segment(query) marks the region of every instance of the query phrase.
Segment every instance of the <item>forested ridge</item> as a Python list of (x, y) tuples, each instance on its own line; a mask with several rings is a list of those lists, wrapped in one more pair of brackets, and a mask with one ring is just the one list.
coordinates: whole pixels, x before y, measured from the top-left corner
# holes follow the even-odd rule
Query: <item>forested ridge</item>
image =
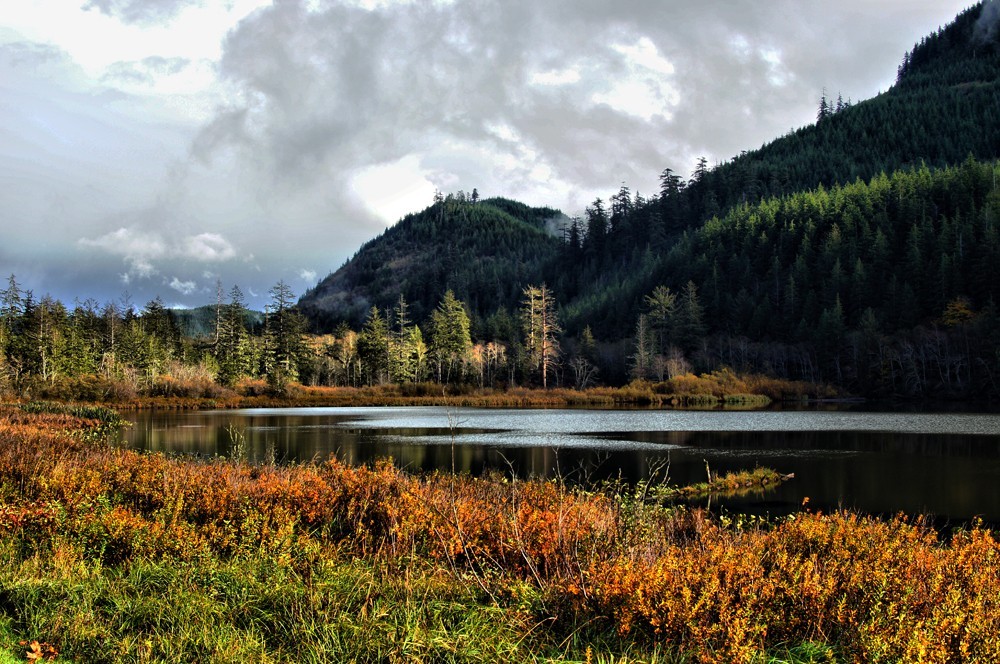
[(901, 61), (895, 86), (873, 99), (855, 103), (822, 93), (815, 123), (712, 168), (701, 158), (688, 179), (664, 168), (658, 194), (644, 198), (624, 185), (606, 200), (596, 199), (580, 219), (502, 198), (480, 199), (478, 191), (437, 194), (430, 207), (399, 220), (298, 301), (285, 282), (275, 284), (265, 313), (248, 312), (238, 286), (195, 312), (171, 312), (157, 299), (140, 309), (127, 302), (78, 304), (75, 308), (22, 290), (13, 274), (0, 294), (0, 388), (71, 394), (214, 392), (219, 386), (280, 390), (289, 383), (356, 386), (432, 382), (483, 387), (620, 385), (633, 381), (660, 383), (696, 373), (725, 371), (839, 385), (859, 395), (981, 397), (1000, 395), (1000, 319), (998, 313), (1000, 242), (1000, 51), (996, 26), (984, 27), (981, 3), (960, 14), (952, 24), (921, 40)]
[(360, 327), (372, 305), (388, 310), (401, 295), (411, 304), (411, 315), (418, 320), (426, 318), (447, 289), (469, 305), (474, 313), (484, 315), (496, 310), (498, 302), (516, 303), (525, 284), (541, 280), (543, 267), (558, 254), (560, 244), (551, 227), (563, 216), (551, 208), (533, 208), (512, 200), (497, 198), (478, 200), (478, 194), (459, 194), (437, 197), (432, 206), (421, 212), (408, 215), (381, 235), (362, 246), (350, 261), (301, 298), (300, 307), (317, 329), (331, 329), (337, 323), (345, 321)]
[[(844, 185), (900, 170), (927, 167), (933, 169), (960, 164), (969, 157), (989, 161), (1000, 157), (1000, 51), (996, 32), (981, 31), (982, 3), (961, 13), (951, 25), (926, 37), (904, 56), (894, 87), (872, 99), (857, 103), (821, 96), (816, 123), (712, 168), (701, 159), (688, 180), (669, 168), (660, 173), (661, 189), (657, 197), (639, 201), (624, 185), (608, 202), (594, 201), (579, 224), (580, 252), (574, 253), (575, 243), (571, 241), (569, 255), (562, 263), (550, 266), (545, 275), (560, 296), (604, 338), (612, 334), (619, 321), (637, 318), (639, 301), (652, 285), (631, 278), (638, 270), (659, 269), (679, 239), (735, 207), (838, 184)], [(668, 284), (679, 289), (687, 280)], [(623, 311), (621, 299), (633, 304)]]

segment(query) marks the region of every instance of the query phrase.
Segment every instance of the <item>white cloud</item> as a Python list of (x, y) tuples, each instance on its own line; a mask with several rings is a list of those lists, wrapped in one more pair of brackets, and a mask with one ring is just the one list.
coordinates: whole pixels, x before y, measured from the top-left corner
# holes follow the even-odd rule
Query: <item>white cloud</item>
[(581, 80), (581, 75), (579, 70), (575, 68), (568, 68), (566, 69), (554, 69), (541, 72), (535, 72), (530, 75), (529, 79), (529, 83), (536, 85), (556, 86), (565, 85), (576, 83)]
[(299, 277), (305, 282), (311, 284), (315, 284), (317, 279), (317, 273), (315, 270), (305, 269), (299, 269)]
[(123, 227), (94, 239), (83, 238), (78, 241), (81, 246), (98, 249), (111, 254), (121, 256), (129, 266), (129, 275), (141, 278), (147, 278), (153, 275), (155, 271), (153, 261), (163, 258), (167, 253), (167, 247), (162, 237), (157, 234), (139, 232)]
[(610, 89), (592, 94), (590, 99), (595, 103), (604, 104), (617, 111), (635, 116), (651, 123), (656, 116), (669, 121), (672, 117), (671, 108), (681, 102), (680, 94), (673, 84), (674, 65), (661, 55), (657, 47), (650, 38), (644, 36), (632, 43), (612, 45), (612, 49), (624, 57), (627, 75), (613, 78)]
[(196, 283), (193, 281), (181, 281), (178, 277), (174, 277), (169, 284), (170, 288), (174, 289), (183, 295), (189, 295), (195, 291), (197, 287)]
[(114, 62), (124, 60), (139, 60), (151, 56), (176, 56), (194, 59), (218, 59), (226, 33), (240, 20), (254, 10), (271, 4), (271, 0), (229, 0), (223, 2), (136, 0), (76, 0), (33, 0), (16, 3), (16, 10), (4, 11), (1, 23), (32, 41), (60, 44), (82, 66), (97, 77), (103, 69)]
[(216, 233), (202, 233), (195, 236), (184, 238), (180, 245), (179, 256), (202, 262), (216, 262), (230, 260), (236, 256), (236, 249), (223, 237)]
[(394, 223), (407, 214), (422, 209), (431, 203), (436, 186), (429, 180), (418, 159), (413, 155), (394, 162), (370, 166), (357, 173), (351, 180), (351, 187), (365, 206), (381, 219), (387, 225)]
[(652, 121), (657, 115), (667, 119), (673, 116), (669, 107), (678, 100), (678, 95), (672, 88), (654, 81), (629, 80), (616, 84), (607, 92), (593, 94), (591, 98), (595, 103), (604, 104), (615, 110), (635, 116), (647, 122)]
[(626, 56), (631, 64), (641, 67), (662, 75), (671, 75), (675, 73), (674, 65), (661, 55), (657, 47), (650, 38), (643, 36), (633, 44), (620, 44), (613, 46), (614, 50)]
[(166, 239), (159, 233), (123, 227), (93, 239), (81, 238), (77, 243), (82, 247), (96, 249), (108, 254), (120, 256), (129, 267), (128, 275), (132, 277), (147, 278), (158, 272), (156, 264), (165, 261), (188, 260), (201, 263), (218, 263), (228, 261), (236, 257), (236, 249), (221, 235), (214, 233), (206, 233), (174, 239)]
[(779, 87), (787, 85), (790, 81), (792, 76), (790, 72), (782, 61), (782, 55), (779, 49), (771, 48), (764, 48), (760, 50), (760, 56), (769, 68), (768, 77), (769, 82), (774, 86)]

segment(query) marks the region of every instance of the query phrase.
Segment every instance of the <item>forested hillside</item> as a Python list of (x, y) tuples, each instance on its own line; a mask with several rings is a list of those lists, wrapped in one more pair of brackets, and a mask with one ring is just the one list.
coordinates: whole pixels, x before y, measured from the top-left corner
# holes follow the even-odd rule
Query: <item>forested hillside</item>
[[(346, 318), (356, 324), (366, 298), (346, 316), (344, 304), (361, 294), (380, 293), (376, 302), (385, 312), (400, 292), (414, 311), (428, 312), (447, 285), (470, 306), (474, 329), (485, 340), (504, 336), (495, 319), (517, 309), (524, 285), (546, 282), (558, 304), (564, 339), (577, 340), (588, 327), (604, 350), (601, 376), (608, 380), (662, 376), (671, 352), (701, 370), (725, 364), (792, 377), (836, 381), (863, 392), (926, 393), (938, 388), (957, 393), (991, 382), (996, 359), (991, 335), (965, 336), (964, 356), (936, 349), (940, 364), (922, 360), (923, 370), (900, 381), (903, 363), (933, 330), (943, 333), (976, 322), (981, 332), (992, 318), (997, 294), (997, 201), (994, 160), (1000, 157), (1000, 50), (998, 34), (978, 4), (959, 15), (952, 24), (922, 39), (901, 61), (894, 87), (872, 99), (855, 103), (822, 93), (815, 123), (714, 167), (701, 159), (688, 179), (665, 168), (659, 195), (644, 200), (624, 185), (606, 201), (596, 200), (566, 230), (555, 250), (539, 248), (530, 234), (506, 234), (499, 244), (493, 230), (468, 221), (474, 206), (452, 199), (411, 217), (368, 245), (303, 301), (303, 310), (321, 329)], [(669, 327), (662, 308), (654, 330), (653, 291), (690, 304), (698, 319)], [(438, 234), (425, 234), (419, 250), (408, 254), (399, 241), (434, 217), (446, 219)], [(905, 345), (875, 360), (858, 350), (856, 335)], [(453, 261), (452, 238), (458, 238), (462, 259)], [(741, 353), (722, 352), (737, 340)]]
[[(571, 247), (563, 263), (552, 266), (545, 274), (566, 303), (575, 300), (568, 330), (578, 329), (573, 320), (585, 321), (603, 336), (613, 335), (621, 320), (638, 316), (637, 304), (649, 286), (631, 277), (638, 271), (656, 271), (680, 235), (737, 206), (825, 186), (850, 183), (907, 168), (937, 168), (961, 163), (968, 157), (989, 161), (1000, 157), (1000, 32), (983, 29), (981, 3), (960, 14), (951, 25), (923, 39), (901, 62), (896, 85), (876, 98), (857, 103), (821, 98), (816, 123), (711, 169), (701, 160), (688, 181), (667, 168), (661, 175), (660, 197), (636, 202), (625, 188), (612, 197), (610, 207), (597, 200), (589, 207), (581, 226), (580, 252)], [(568, 264), (581, 266), (575, 271), (566, 270)], [(632, 304), (623, 309), (622, 299)]]
[(925, 167), (881, 175), (866, 183), (859, 181), (737, 207), (681, 238), (647, 278), (647, 287), (664, 283), (698, 284), (707, 336), (693, 341), (686, 349), (706, 354), (702, 362), (720, 362), (741, 370), (763, 370), (783, 376), (821, 377), (866, 393), (964, 393), (971, 388), (996, 391), (1000, 375), (997, 303), (1000, 299), (1000, 190), (997, 186), (1000, 165), (969, 160), (960, 166), (932, 171)]
[(560, 244), (555, 227), (565, 218), (557, 211), (547, 208), (532, 208), (521, 203), (499, 198), (481, 200), (461, 194), (438, 198), (432, 206), (419, 213), (409, 215), (361, 248), (352, 259), (302, 297), (298, 306), (317, 329), (328, 330), (345, 321), (357, 326), (363, 322), (372, 305), (388, 312), (402, 295), (410, 304), (410, 313), (415, 320), (424, 320), (449, 289), (478, 315), (494, 312), (499, 303), (517, 303), (526, 284), (541, 280), (542, 268), (558, 254)]

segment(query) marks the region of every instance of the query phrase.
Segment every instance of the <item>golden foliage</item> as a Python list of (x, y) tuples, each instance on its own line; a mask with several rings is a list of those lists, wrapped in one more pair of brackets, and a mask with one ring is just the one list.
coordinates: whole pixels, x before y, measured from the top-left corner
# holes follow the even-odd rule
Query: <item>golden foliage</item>
[(474, 581), (496, 601), (518, 601), (512, 588), (536, 587), (545, 617), (570, 626), (610, 620), (625, 637), (661, 643), (699, 662), (750, 662), (782, 644), (829, 643), (848, 661), (1000, 661), (1000, 547), (993, 532), (976, 524), (944, 540), (925, 523), (902, 516), (885, 521), (849, 513), (819, 514), (807, 512), (776, 522), (734, 528), (704, 512), (630, 504), (619, 495), (584, 492), (550, 481), (514, 481), (501, 476), (408, 475), (387, 461), (355, 468), (333, 459), (317, 464), (283, 467), (171, 458), (94, 444), (70, 431), (94, 424), (65, 415), (31, 414), (5, 407), (0, 410), (0, 536), (17, 539), (27, 551), (48, 552), (68, 570), (79, 564), (79, 557), (106, 565), (161, 559), (195, 562), (205, 555), (237, 556), (265, 551), (278, 563), (305, 573), (319, 550), (334, 549), (362, 556), (424, 559)]

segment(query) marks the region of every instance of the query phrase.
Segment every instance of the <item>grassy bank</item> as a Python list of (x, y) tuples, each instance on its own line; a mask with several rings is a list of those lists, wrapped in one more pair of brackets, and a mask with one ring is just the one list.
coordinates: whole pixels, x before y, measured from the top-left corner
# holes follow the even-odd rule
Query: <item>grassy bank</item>
[(158, 408), (163, 409), (306, 406), (391, 406), (554, 407), (762, 408), (774, 402), (795, 402), (840, 396), (832, 387), (807, 383), (780, 380), (758, 375), (739, 375), (725, 369), (708, 374), (680, 376), (661, 382), (636, 381), (622, 387), (597, 387), (580, 390), (565, 388), (544, 389), (521, 388), (499, 389), (431, 383), (394, 384), (363, 387), (314, 387), (292, 384), (276, 391), (263, 380), (244, 380), (230, 389), (208, 380), (184, 380), (162, 377), (147, 388), (91, 376), (37, 382), (23, 393), (30, 399), (96, 404), (125, 409)]
[(352, 468), (339, 462), (283, 467), (171, 458), (107, 447), (92, 433), (101, 423), (71, 414), (0, 410), (0, 644), (11, 653), (25, 652), (19, 641), (51, 644), (61, 661), (314, 661), (457, 662), (628, 661), (998, 661), (1000, 651), (1000, 547), (993, 533), (974, 525), (942, 542), (933, 530), (905, 517), (882, 521), (845, 513), (804, 513), (773, 522), (726, 519), (645, 499), (638, 490), (587, 492), (544, 481), (404, 474), (388, 463)]

